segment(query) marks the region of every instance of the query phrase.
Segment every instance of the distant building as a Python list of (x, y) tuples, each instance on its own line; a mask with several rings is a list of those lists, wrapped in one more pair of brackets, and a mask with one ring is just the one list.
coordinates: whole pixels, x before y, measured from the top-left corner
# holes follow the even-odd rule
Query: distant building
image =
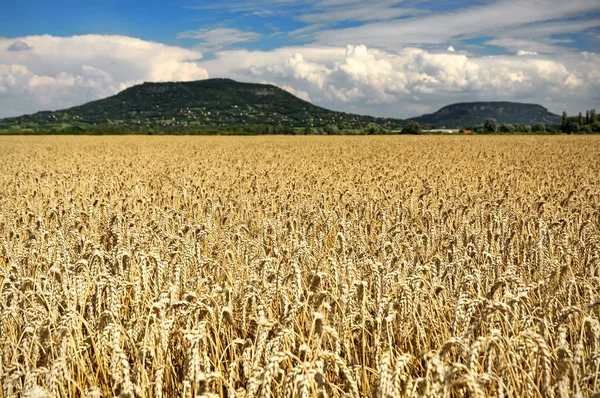
[(453, 134), (458, 133), (461, 131), (458, 129), (445, 129), (440, 128), (436, 129), (422, 130), (422, 133), (440, 133)]

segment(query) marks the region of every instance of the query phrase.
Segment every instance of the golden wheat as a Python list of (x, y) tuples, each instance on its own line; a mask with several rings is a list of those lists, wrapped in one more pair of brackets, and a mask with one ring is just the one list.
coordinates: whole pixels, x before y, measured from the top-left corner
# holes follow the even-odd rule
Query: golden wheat
[(0, 142), (0, 396), (131, 397), (269, 397), (397, 397), (555, 397), (592, 396), (600, 391), (600, 138), (591, 137), (1, 137)]

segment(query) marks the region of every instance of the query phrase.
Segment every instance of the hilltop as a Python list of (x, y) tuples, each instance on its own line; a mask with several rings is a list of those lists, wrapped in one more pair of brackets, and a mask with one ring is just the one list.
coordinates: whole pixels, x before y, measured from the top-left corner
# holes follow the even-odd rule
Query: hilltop
[(405, 122), (399, 119), (379, 118), (333, 111), (312, 104), (299, 98), (284, 90), (273, 85), (238, 82), (230, 79), (209, 79), (200, 81), (186, 82), (145, 83), (128, 88), (113, 96), (63, 110), (38, 112), (34, 114), (0, 120), (0, 129), (32, 130), (109, 131), (126, 130), (136, 132), (147, 130), (186, 132), (211, 128), (215, 129), (231, 127), (268, 126), (296, 128), (337, 126), (337, 128), (352, 129), (364, 128), (374, 124), (390, 129), (401, 127)]
[(434, 113), (409, 119), (424, 124), (436, 125), (436, 127), (457, 128), (472, 126), (482, 125), (487, 118), (491, 118), (496, 119), (499, 124), (509, 124), (532, 125), (539, 123), (543, 123), (547, 125), (555, 125), (561, 123), (561, 117), (548, 111), (544, 106), (533, 104), (510, 102), (472, 102), (470, 103), (458, 103), (446, 106)]

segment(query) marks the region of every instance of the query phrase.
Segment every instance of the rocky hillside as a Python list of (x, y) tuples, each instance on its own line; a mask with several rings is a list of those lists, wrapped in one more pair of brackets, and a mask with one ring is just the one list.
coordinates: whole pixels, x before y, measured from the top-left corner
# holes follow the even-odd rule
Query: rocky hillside
[(494, 118), (499, 123), (511, 124), (532, 125), (540, 122), (548, 125), (561, 124), (561, 117), (550, 112), (541, 105), (533, 104), (509, 102), (473, 102), (469, 103), (458, 103), (446, 106), (436, 112), (409, 119), (424, 124), (429, 124), (440, 128), (444, 127), (449, 128), (457, 128), (480, 125), (488, 118)]
[(185, 82), (146, 83), (129, 88), (113, 96), (64, 110), (40, 112), (35, 114), (0, 120), (0, 129), (31, 129), (36, 130), (93, 129), (102, 132), (102, 127), (129, 129), (136, 131), (147, 129), (167, 129), (184, 132), (190, 129), (213, 128), (256, 125), (287, 126), (292, 128), (309, 127), (323, 127), (331, 125), (346, 129), (363, 128), (372, 123), (390, 129), (401, 127), (405, 122), (398, 119), (378, 118), (333, 111), (315, 105), (296, 97), (288, 92), (275, 86), (262, 84), (242, 83), (227, 79), (209, 79), (201, 81)]

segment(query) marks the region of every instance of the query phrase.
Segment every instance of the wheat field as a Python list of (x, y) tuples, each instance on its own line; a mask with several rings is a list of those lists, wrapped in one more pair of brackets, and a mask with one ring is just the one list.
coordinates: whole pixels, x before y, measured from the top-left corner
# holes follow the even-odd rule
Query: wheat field
[(0, 394), (4, 397), (403, 397), (597, 397), (600, 390), (600, 137), (389, 137), (0, 137)]

